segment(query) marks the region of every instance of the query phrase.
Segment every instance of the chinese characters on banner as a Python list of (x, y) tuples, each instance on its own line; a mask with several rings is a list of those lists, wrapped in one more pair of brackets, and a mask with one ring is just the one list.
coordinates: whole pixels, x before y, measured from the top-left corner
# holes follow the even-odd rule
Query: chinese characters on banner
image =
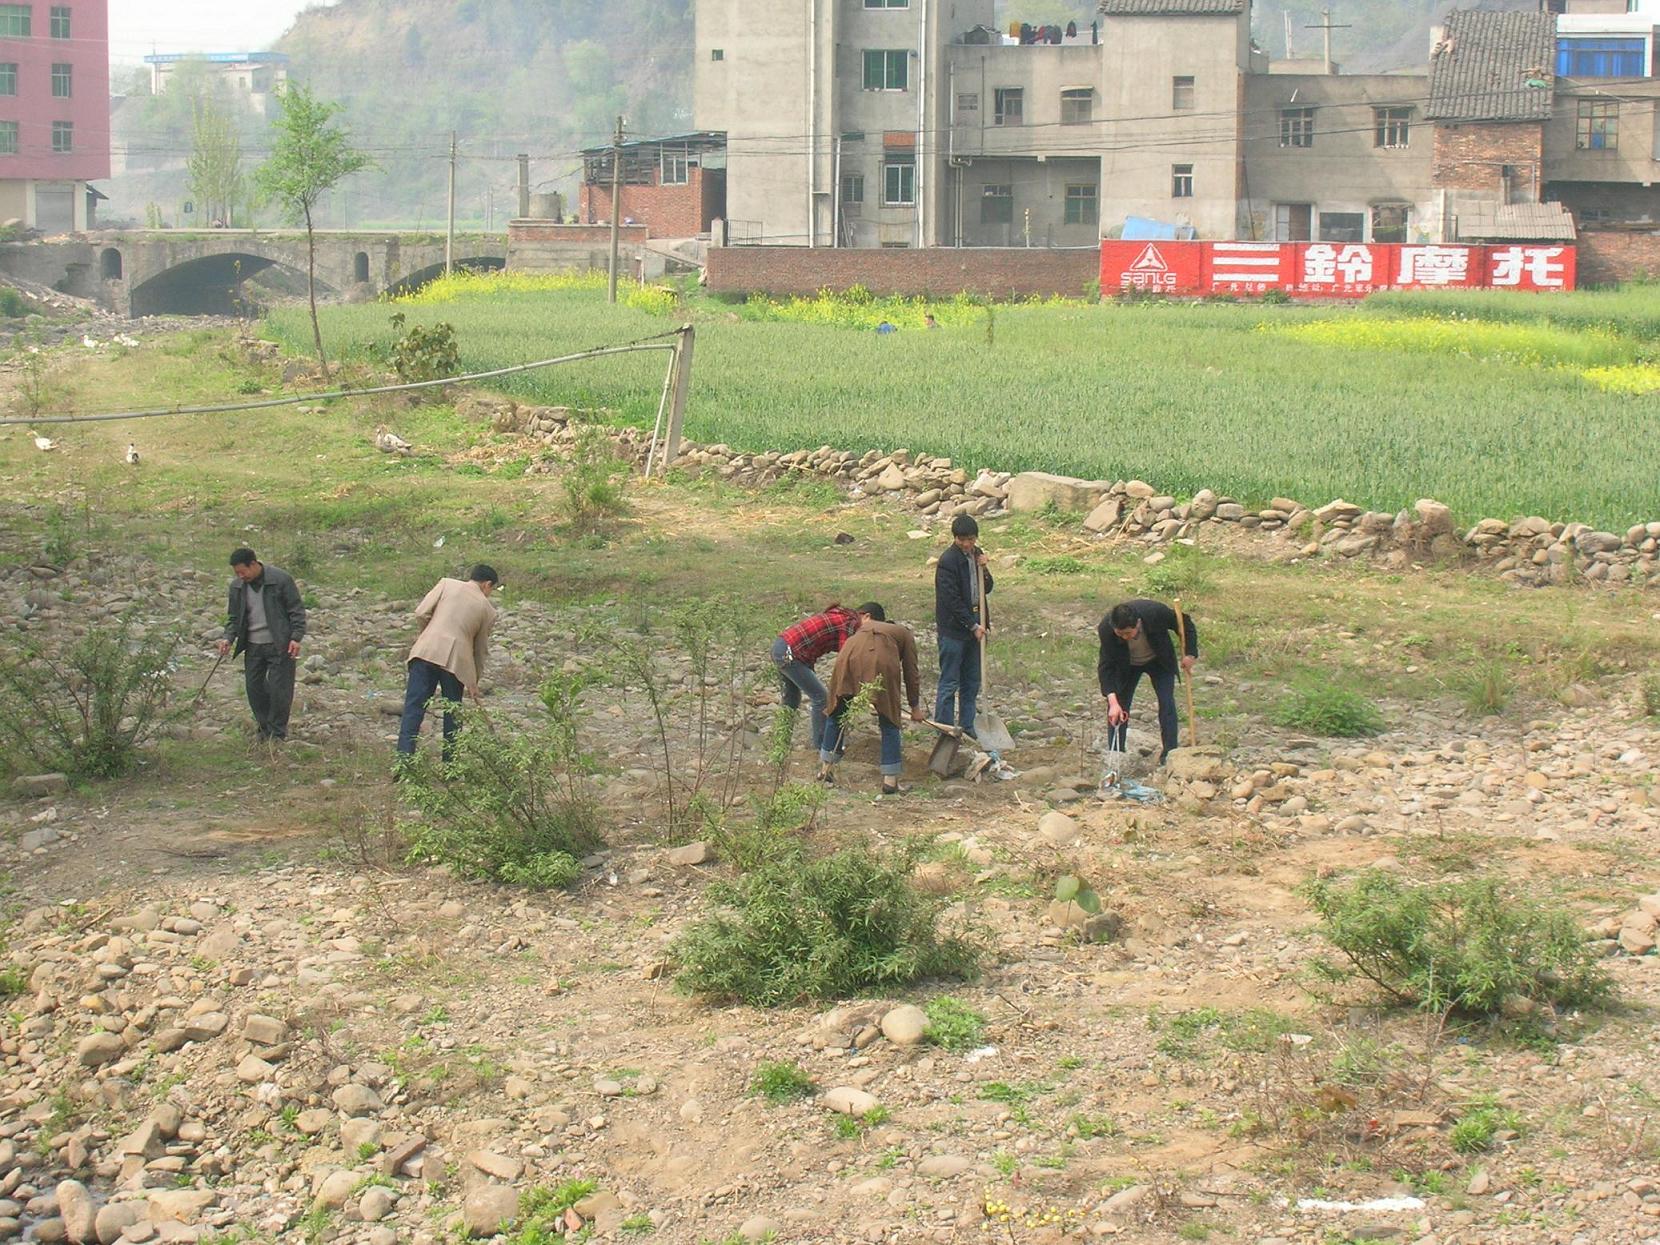
[(1571, 290), (1577, 279), (1576, 251), (1570, 246), (1521, 244), (1493, 245), (1201, 242), (1131, 242), (1109, 240), (1102, 242), (1102, 291), (1132, 290), (1173, 295), (1232, 294), (1250, 296), (1278, 290), (1290, 296), (1312, 298), (1359, 298), (1378, 291), (1460, 288), (1494, 288), (1533, 291)]

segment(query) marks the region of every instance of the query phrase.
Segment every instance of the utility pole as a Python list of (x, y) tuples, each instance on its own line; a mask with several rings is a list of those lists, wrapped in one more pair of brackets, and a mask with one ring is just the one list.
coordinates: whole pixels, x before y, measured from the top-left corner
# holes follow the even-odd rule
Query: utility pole
[(1331, 9), (1321, 10), (1322, 23), (1305, 27), (1307, 29), (1324, 31), (1324, 73), (1329, 76), (1334, 72), (1332, 40), (1332, 31), (1338, 29), (1350, 29), (1349, 25), (1331, 23)]
[(612, 201), (609, 278), (609, 302), (615, 304), (617, 300), (618, 277), (620, 250), (620, 233), (621, 215), (620, 204), (621, 182), (621, 160), (624, 131), (622, 116), (618, 116), (614, 135), (611, 197)]
[(519, 219), (529, 218), (530, 211), (529, 154), (521, 153), (517, 156), (518, 172), (518, 191), (517, 214)]
[(447, 228), (445, 254), (445, 275), (450, 276), (453, 268), (456, 203), (456, 172), (458, 145), (456, 132), (452, 130), (449, 159)]

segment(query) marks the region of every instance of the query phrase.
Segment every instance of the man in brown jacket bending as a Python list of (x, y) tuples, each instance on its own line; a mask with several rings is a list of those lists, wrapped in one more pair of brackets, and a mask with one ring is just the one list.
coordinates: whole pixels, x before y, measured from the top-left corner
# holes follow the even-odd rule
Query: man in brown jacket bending
[(417, 607), (416, 616), (422, 629), (407, 658), (406, 694), (397, 748), (401, 758), (413, 756), (428, 702), (437, 690), (447, 702), (443, 717), (443, 758), (449, 761), (460, 726), (450, 705), (460, 704), (463, 689), (477, 702), (479, 677), (487, 657), (488, 641), (497, 613), (489, 598), (500, 582), (496, 570), (481, 563), (472, 569), (468, 580), (442, 578)]
[(882, 795), (898, 795), (901, 790), (899, 778), (902, 771), (901, 682), (913, 721), (927, 721), (920, 704), (920, 686), (915, 638), (907, 627), (886, 622), (884, 608), (875, 602), (859, 606), (857, 612), (868, 618), (840, 650), (831, 678), (828, 699), (831, 707), (822, 743), (820, 780), (832, 782), (834, 767), (842, 752), (848, 706), (866, 684), (880, 682), (871, 702), (878, 715), (881, 737)]

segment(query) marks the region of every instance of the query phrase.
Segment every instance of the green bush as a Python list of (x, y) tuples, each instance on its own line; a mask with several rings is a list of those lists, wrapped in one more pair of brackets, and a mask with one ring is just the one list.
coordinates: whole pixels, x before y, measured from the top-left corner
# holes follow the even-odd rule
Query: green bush
[(29, 314), (29, 306), (18, 290), (10, 286), (0, 286), (0, 315), (9, 318), (20, 318)]
[(936, 924), (945, 900), (922, 894), (911, 882), (917, 856), (911, 848), (874, 851), (863, 845), (810, 861), (799, 847), (731, 881), (711, 887), (710, 898), (724, 909), (700, 920), (677, 939), (673, 951), (681, 967), (676, 984), (687, 992), (767, 1006), (851, 996), (869, 990), (886, 990), (926, 978), (967, 978), (978, 968), (979, 949), (966, 938), (940, 935)]
[(62, 771), (78, 777), (103, 778), (119, 777), (131, 770), (141, 745), (166, 720), (173, 662), (180, 641), (177, 632), (144, 632), (128, 613), (116, 621), (98, 621), (62, 653), (54, 654), (27, 642), (15, 656), (0, 659), (0, 765), (9, 770)]
[(1449, 1132), (1449, 1143), (1457, 1153), (1469, 1155), (1489, 1150), (1494, 1143), (1497, 1133), (1501, 1131), (1520, 1133), (1524, 1127), (1521, 1118), (1515, 1111), (1501, 1109), (1489, 1102), (1479, 1106), (1461, 1116)]
[(768, 1061), (759, 1065), (751, 1082), (751, 1093), (764, 1098), (769, 1104), (776, 1106), (814, 1095), (816, 1091), (812, 1078), (795, 1063), (783, 1061), (772, 1062)]
[(557, 677), (541, 691), (549, 719), (533, 729), (475, 719), (462, 733), (447, 764), (419, 754), (399, 770), (405, 792), (426, 817), (403, 827), (411, 859), (452, 866), (460, 876), (547, 890), (570, 885), (580, 874), (579, 859), (603, 841), (597, 810), (585, 780), (591, 764), (578, 747), (575, 726), (582, 683)]
[(1382, 715), (1374, 704), (1356, 692), (1333, 684), (1309, 682), (1297, 687), (1280, 705), (1276, 713), (1276, 721), (1281, 725), (1326, 736), (1347, 737), (1369, 736), (1381, 733), (1385, 725)]
[(1641, 696), (1643, 711), (1646, 715), (1652, 718), (1660, 718), (1660, 675), (1648, 675), (1643, 680), (1641, 687)]
[(461, 375), (459, 351), (453, 325), (442, 321), (429, 326), (418, 324), (406, 326), (405, 313), (399, 312), (390, 317), (393, 330), (402, 334), (390, 349), (389, 358), (400, 380), (405, 383), (427, 382)]
[(959, 1051), (974, 1049), (982, 1044), (985, 1017), (951, 996), (941, 996), (927, 1002), (924, 1009), (928, 1019), (926, 1035), (928, 1041), (948, 1050)]
[(613, 446), (603, 429), (590, 425), (579, 430), (574, 447), (572, 463), (560, 480), (564, 493), (564, 519), (575, 528), (592, 529), (625, 511), (623, 484), (617, 479), (628, 469), (616, 456)]
[(1508, 893), (1492, 878), (1419, 886), (1376, 870), (1366, 870), (1345, 885), (1316, 879), (1302, 889), (1321, 920), (1320, 933), (1343, 955), (1345, 962), (1315, 961), (1315, 971), (1331, 982), (1370, 982), (1399, 1004), (1478, 1016), (1496, 1016), (1512, 998), (1561, 1007), (1597, 1006), (1610, 1000), (1614, 986), (1585, 939), (1580, 923), (1570, 912), (1526, 896)]

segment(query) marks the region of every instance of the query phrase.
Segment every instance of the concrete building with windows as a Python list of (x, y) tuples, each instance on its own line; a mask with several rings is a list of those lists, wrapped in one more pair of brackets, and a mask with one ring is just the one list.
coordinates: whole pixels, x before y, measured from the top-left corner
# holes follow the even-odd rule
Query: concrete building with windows
[(1274, 64), (1251, 40), (1251, 0), (1102, 0), (1090, 26), (994, 29), (991, 0), (798, 0), (769, 10), (762, 21), (740, 0), (698, 0), (694, 113), (698, 126), (727, 134), (729, 241), (819, 247), (1092, 246), (1099, 238), (1128, 235), (1358, 243), (1572, 238), (1575, 221), (1660, 221), (1654, 178), (1660, 151), (1660, 0), (1551, 0), (1533, 12), (1454, 11), (1434, 34), (1424, 73), (1344, 75), (1328, 64)]
[(150, 67), (152, 96), (164, 94), (173, 78), (183, 65), (202, 66), (212, 78), (224, 84), (230, 97), (242, 100), (251, 111), (265, 117), (273, 116), (280, 96), (289, 79), (290, 59), (286, 54), (271, 52), (240, 52), (236, 53), (168, 53), (145, 56), (144, 63)]
[(110, 176), (108, 31), (107, 0), (66, 0), (62, 3), (0, 3), (0, 220), (17, 220), (26, 228), (56, 233), (87, 229), (94, 196), (87, 183)]

